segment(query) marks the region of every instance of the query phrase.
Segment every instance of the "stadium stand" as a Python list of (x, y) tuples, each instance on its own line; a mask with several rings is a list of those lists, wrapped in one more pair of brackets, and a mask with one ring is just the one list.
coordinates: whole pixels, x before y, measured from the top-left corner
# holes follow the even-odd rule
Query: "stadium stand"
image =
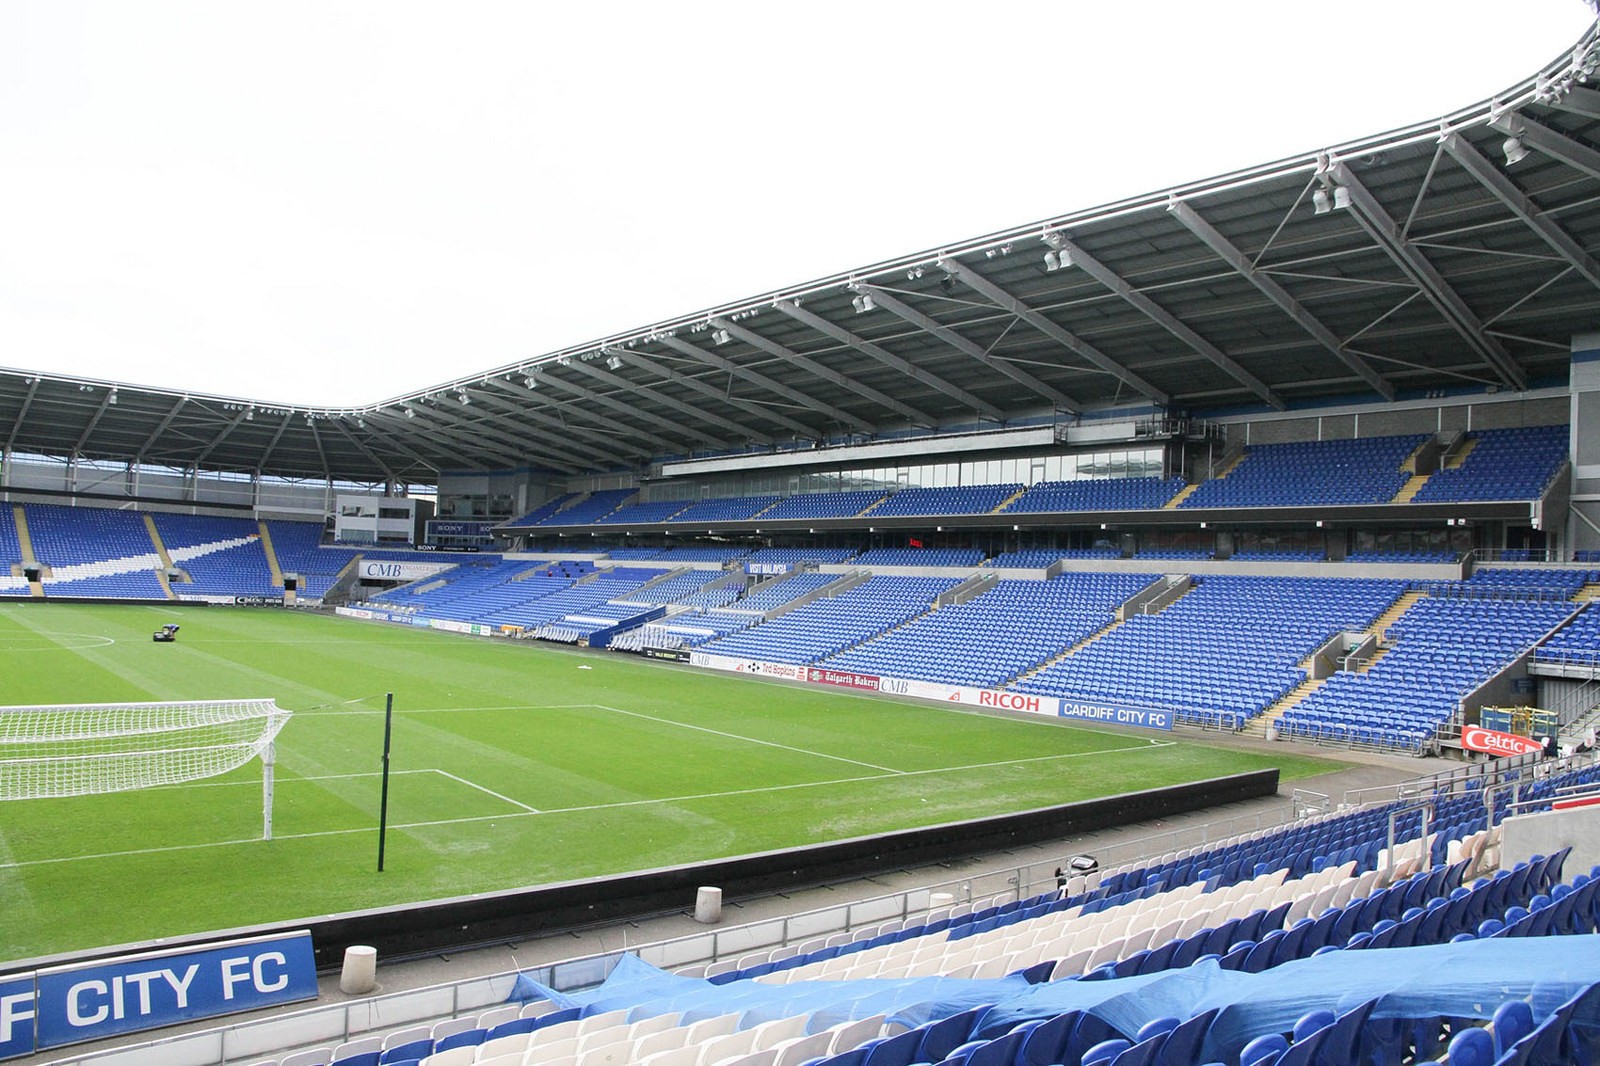
[(871, 517), (933, 516), (967, 514), (984, 514), (992, 512), (1024, 488), (1019, 483), (980, 486), (903, 489), (869, 511)]
[(1450, 551), (1394, 551), (1373, 550), (1349, 552), (1344, 561), (1352, 563), (1435, 564), (1447, 564), (1457, 562), (1457, 554)]
[(821, 665), (879, 675), (996, 688), (1027, 668), (1059, 653), (1110, 623), (1115, 608), (1151, 581), (1149, 575), (1064, 574), (1050, 581), (1000, 580), (994, 588), (963, 604), (942, 607), (846, 652), (823, 660)]
[(280, 570), (286, 574), (298, 574), (300, 578), (299, 594), (306, 597), (321, 598), (334, 583), (340, 573), (358, 554), (354, 549), (322, 546), (323, 529), (320, 523), (298, 522), (275, 520), (266, 523)]
[[(1007, 568), (1044, 569), (1069, 556), (1069, 549), (1028, 549), (1001, 553), (985, 563), (986, 567)], [(1105, 549), (1106, 554), (1095, 557), (1108, 558), (1116, 558), (1118, 553), (1111, 549)]]
[(579, 497), (579, 493), (565, 493), (554, 497), (525, 514), (505, 524), (516, 527), (537, 525), (554, 515), (564, 507)]
[(1580, 614), (1540, 646), (1537, 651), (1537, 659), (1542, 662), (1569, 663), (1589, 665), (1600, 663), (1600, 612), (1590, 604), (1584, 608)]
[(274, 584), (256, 521), (240, 518), (154, 513), (152, 518), (163, 543), (174, 563), (190, 577), (190, 582), (173, 582), (174, 591), (181, 597), (188, 595), (281, 595), (283, 586)]
[(10, 573), (13, 567), (20, 567), (23, 562), (21, 544), (17, 532), (13, 510), (8, 505), (0, 514), (0, 596), (30, 596), (30, 590), (24, 577), (20, 574), (14, 576)]
[(1567, 458), (1569, 426), (1561, 425), (1512, 429), (1476, 431), (1466, 436), (1472, 447), (1459, 467), (1447, 467), (1432, 474), (1413, 499), (1414, 504), (1479, 500), (1515, 500), (1540, 498)]
[(821, 518), (848, 518), (857, 516), (886, 496), (887, 491), (877, 489), (836, 492), (807, 493), (790, 496), (776, 503), (759, 515), (764, 520), (785, 520)]
[(1326, 551), (1319, 549), (1248, 549), (1233, 552), (1230, 558), (1240, 561), (1303, 562), (1317, 562), (1326, 560)]
[(1309, 506), (1389, 503), (1408, 480), (1401, 466), (1428, 438), (1425, 434), (1336, 440), (1250, 446), (1240, 462), (1220, 477), (1203, 483), (1177, 506), (1181, 508)]
[(165, 599), (166, 593), (155, 574), (163, 564), (139, 512), (88, 507), (81, 508), (27, 503), (23, 506), (35, 558), (50, 569), (42, 581), (46, 595), (98, 598)]
[(778, 548), (771, 547), (760, 549), (752, 553), (745, 559), (745, 563), (760, 564), (782, 564), (797, 565), (809, 562), (819, 564), (839, 564), (848, 561), (856, 554), (855, 549), (847, 548), (815, 548), (811, 547), (793, 548)]
[(1298, 664), (1337, 631), (1365, 629), (1406, 587), (1399, 581), (1276, 578), (1208, 577), (1159, 613), (1132, 617), (1069, 656), (1057, 660), (1013, 686), (1017, 691), (1096, 703), (1109, 702), (1172, 709), (1180, 722), (1234, 729), (1262, 711), (1304, 679)]
[(939, 567), (977, 567), (983, 563), (985, 556), (981, 549), (897, 548), (877, 548), (864, 552), (853, 560), (853, 564), (861, 567), (884, 566)]
[(543, 518), (526, 524), (541, 526), (571, 526), (592, 524), (619, 508), (637, 494), (638, 490), (633, 488), (597, 491), (568, 505), (562, 509), (548, 514)]
[(1164, 477), (1088, 479), (1036, 483), (1004, 509), (1001, 513), (1025, 513), (1136, 510), (1161, 508), (1186, 486), (1182, 477)]
[(595, 519), (595, 524), (659, 523), (669, 520), (688, 506), (688, 501), (675, 500), (669, 501), (629, 503)]
[(1512, 662), (1576, 609), (1574, 604), (1521, 599), (1497, 599), (1429, 596), (1412, 605), (1388, 630), (1387, 641), (1393, 645), (1362, 671), (1340, 671), (1282, 716), (1277, 727), (1285, 735), (1354, 745), (1417, 751), (1422, 749), (1468, 694)]
[(746, 496), (709, 499), (693, 503), (668, 520), (675, 523), (706, 523), (747, 520), (755, 517), (780, 500), (780, 496)]
[(653, 557), (654, 561), (669, 563), (712, 563), (727, 564), (744, 557), (749, 550), (744, 548), (704, 547), (676, 547), (665, 550)]
[(816, 600), (764, 624), (705, 644), (701, 650), (714, 654), (788, 663), (810, 663), (842, 650), (925, 612), (939, 594), (957, 584), (951, 579), (876, 576), (832, 597)]

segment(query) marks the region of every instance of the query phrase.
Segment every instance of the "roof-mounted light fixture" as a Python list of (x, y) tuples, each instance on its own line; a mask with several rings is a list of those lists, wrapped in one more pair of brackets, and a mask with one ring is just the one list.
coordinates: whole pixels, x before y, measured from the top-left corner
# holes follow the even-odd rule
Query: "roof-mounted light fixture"
[(853, 297), (852, 302), (856, 314), (869, 312), (875, 309), (875, 304), (870, 294), (858, 294)]
[(719, 328), (712, 333), (712, 339), (718, 346), (728, 344), (731, 338), (727, 330)]
[(614, 354), (610, 354), (607, 358), (605, 364), (608, 369), (614, 371), (620, 370), (624, 364), (620, 357)]

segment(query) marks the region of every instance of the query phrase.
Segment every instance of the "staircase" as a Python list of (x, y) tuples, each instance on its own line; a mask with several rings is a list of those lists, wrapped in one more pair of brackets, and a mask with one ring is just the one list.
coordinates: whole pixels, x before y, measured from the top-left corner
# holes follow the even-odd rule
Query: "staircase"
[(1460, 448), (1447, 458), (1441, 465), (1441, 469), (1459, 469), (1478, 444), (1477, 438), (1465, 438), (1462, 442)]
[(262, 545), (269, 568), (274, 586), (280, 589), (283, 587), (283, 575), (272, 542), (269, 527), (265, 521), (259, 521), (258, 528)]
[[(1387, 630), (1412, 606), (1426, 596), (1425, 592), (1415, 590), (1404, 593), (1369, 626), (1366, 631), (1375, 634), (1381, 644), (1387, 642)], [(1383, 654), (1381, 648), (1379, 654)]]
[[(152, 515), (147, 512), (143, 515), (143, 520), (154, 547), (163, 567), (170, 569), (174, 566), (172, 559), (167, 550), (157, 528)], [(162, 581), (163, 587), (167, 588), (166, 581)], [(169, 598), (171, 598), (170, 589), (168, 589)]]
[(1417, 494), (1429, 479), (1430, 475), (1413, 473), (1397, 492), (1390, 502), (1396, 504), (1409, 502), (1414, 499)]
[(989, 513), (993, 514), (1002, 512), (1028, 491), (1028, 487), (1024, 486), (993, 508)]
[(1264, 712), (1248, 720), (1238, 732), (1239, 736), (1265, 738), (1284, 714), (1326, 683), (1327, 678), (1307, 678), (1286, 694), (1267, 708)]
[(1600, 599), (1600, 582), (1588, 582), (1577, 591), (1572, 598), (1572, 602), (1592, 602)]
[(34, 553), (24, 507), (20, 505), (14, 505), (12, 509), (15, 528), (18, 538), (21, 554), (23, 560), (38, 560)]
[[(1201, 486), (1197, 483), (1188, 484), (1182, 489), (1170, 500), (1163, 505), (1163, 509), (1176, 509)], [(1237, 464), (1228, 464), (1230, 469)]]
[[(1068, 657), (1112, 632), (1125, 623), (1128, 619), (1116, 619), (1049, 658), (1040, 662), (998, 687), (1005, 687), (1033, 676), (1048, 667)], [(1156, 610), (1148, 613), (1156, 614), (1180, 600), (1197, 586), (1192, 585)]]

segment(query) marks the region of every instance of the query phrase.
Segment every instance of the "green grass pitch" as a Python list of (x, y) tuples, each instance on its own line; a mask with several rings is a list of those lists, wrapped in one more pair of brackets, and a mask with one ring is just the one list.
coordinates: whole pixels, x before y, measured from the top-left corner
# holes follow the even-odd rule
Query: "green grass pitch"
[[(622, 655), (577, 652), (268, 609), (0, 604), (0, 705), (268, 697), (296, 713), (279, 737), (274, 840), (260, 841), (260, 765), (187, 786), (79, 798), (0, 802), (0, 960), (663, 866), (1018, 810), (1277, 765), (1289, 779), (1333, 768), (1323, 759), (1256, 754), (1172, 738), (958, 712), (945, 707), (707, 673)], [(375, 872), (384, 692), (396, 696), (386, 873)], [(152, 645), (149, 632), (168, 620), (183, 625), (178, 644)]]

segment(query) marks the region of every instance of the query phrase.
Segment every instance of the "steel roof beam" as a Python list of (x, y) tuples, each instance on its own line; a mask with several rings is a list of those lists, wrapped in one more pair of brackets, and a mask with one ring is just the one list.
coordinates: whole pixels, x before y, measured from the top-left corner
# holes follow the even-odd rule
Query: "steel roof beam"
[(249, 409), (245, 409), (238, 412), (225, 426), (193, 459), (193, 464), (197, 469), (227, 437), (241, 424), (245, 421)]
[(783, 345), (755, 333), (749, 329), (722, 318), (711, 318), (710, 323), (757, 349), (797, 366), (823, 380), (857, 394), (899, 415), (914, 424), (928, 428), (935, 428), (940, 423), (936, 417), (830, 368)]
[(343, 419), (336, 419), (333, 424), (357, 449), (384, 472), (386, 480), (398, 480), (398, 474), (387, 462), (379, 457), (350, 431), (349, 427), (345, 425)]
[[(711, 447), (720, 447), (723, 442), (694, 428), (634, 407), (592, 390), (578, 383), (567, 381), (550, 372), (548, 368), (539, 378), (541, 385), (550, 385), (617, 413), (659, 427), (662, 431)], [(618, 423), (619, 427), (638, 433), (644, 439), (655, 441), (659, 447), (669, 451), (685, 447), (668, 438), (654, 436), (643, 430), (635, 430), (625, 423)]]
[[(632, 382), (618, 374), (607, 371), (579, 359), (571, 364), (569, 368), (592, 377), (608, 385), (645, 396), (690, 417), (722, 428), (745, 439), (755, 440), (767, 444), (773, 443), (772, 438), (703, 408), (692, 405), (662, 393), (643, 383)], [(632, 354), (625, 352), (610, 353), (611, 358), (622, 359)]]
[(1498, 199), (1521, 221), (1593, 286), (1600, 288), (1600, 265), (1558, 224), (1538, 208), (1528, 196), (1473, 145), (1453, 132), (1445, 138), (1443, 144), (1445, 151)]
[(535, 460), (556, 469), (571, 472), (577, 472), (581, 467), (570, 460), (558, 460), (541, 452), (531, 452), (523, 445), (519, 443), (508, 446), (502, 442), (502, 435), (479, 433), (469, 424), (459, 431), (449, 424), (434, 424), (430, 417), (420, 414), (408, 420), (405, 431), (409, 434), (415, 434), (437, 446), (444, 453), (446, 463), (453, 457), (457, 457), (456, 466), (460, 465), (459, 457), (473, 456), (492, 462), (516, 466)]
[(1413, 244), (1402, 235), (1392, 217), (1357, 178), (1346, 163), (1333, 164), (1331, 172), (1336, 183), (1347, 189), (1350, 200), (1350, 210), (1363, 229), (1419, 289), (1445, 320), (1507, 385), (1520, 390), (1527, 389), (1527, 380), (1521, 369), (1495, 339), (1487, 335), (1481, 322), (1440, 273)]
[(1511, 111), (1500, 116), (1490, 123), (1491, 128), (1511, 136), (1519, 137), (1525, 146), (1534, 148), (1593, 177), (1600, 178), (1600, 151), (1575, 140), (1516, 111)]
[[(571, 465), (575, 469), (593, 468), (593, 460), (559, 445), (546, 443), (542, 437), (513, 431), (509, 428), (487, 425), (442, 406), (430, 407), (414, 405), (419, 419), (444, 423), (449, 429), (435, 430), (450, 439), (465, 437), (471, 446), (483, 447), (486, 442), (495, 442), (502, 447), (509, 446), (518, 451), (512, 454), (535, 455)], [(542, 424), (547, 422), (550, 427), (566, 436), (577, 434), (578, 430), (567, 426), (559, 420), (511, 404), (487, 393), (479, 393), (485, 406)]]
[(675, 337), (662, 336), (660, 342), (709, 366), (728, 372), (777, 395), (782, 396), (802, 408), (826, 415), (835, 421), (863, 433), (873, 433), (874, 427), (866, 421), (774, 380), (756, 371), (742, 367), (719, 355)]
[(1005, 421), (1004, 412), (975, 395), (887, 350), (802, 307), (792, 300), (781, 299), (773, 303), (774, 309), (851, 348), (923, 384), (956, 400), (981, 415), (1000, 422)]
[[(442, 434), (432, 432), (428, 427), (418, 425), (416, 414), (407, 419), (399, 409), (386, 409), (378, 408), (363, 416), (369, 431), (384, 444), (406, 454), (423, 465), (437, 471), (445, 460), (431, 458), (403, 443), (403, 435), (409, 435), (428, 443), (436, 443)], [(449, 443), (447, 447), (459, 455), (473, 454), (489, 460), (518, 464), (523, 460), (513, 452), (501, 452), (480, 439), (472, 440), (464, 446), (454, 438), (444, 437)]]
[(1169, 395), (1139, 375), (1121, 365), (1092, 345), (1057, 324), (972, 268), (953, 260), (941, 260), (940, 266), (990, 302), (1009, 312), (1041, 334), (1071, 351), (1094, 366), (1123, 382), (1157, 404), (1164, 406), (1170, 402)]
[(136, 462), (142, 463), (149, 451), (164, 434), (183, 407), (190, 403), (187, 395), (178, 396), (176, 403), (162, 418), (155, 429), (146, 439), (137, 452), (135, 458)]
[(30, 380), (28, 388), (14, 423), (8, 436), (4, 450), (8, 455), (12, 452), (17, 436), (30, 409), (41, 380), (36, 374)]
[(107, 391), (73, 448), (70, 455), (75, 458), (81, 454), (84, 446), (111, 404), (112, 398), (115, 394), (115, 389)]
[(331, 481), (333, 476), (322, 441), (316, 427), (316, 423), (308, 417), (307, 426), (323, 469), (323, 475), (325, 479)]
[[(497, 409), (553, 430), (567, 437), (575, 437), (616, 454), (648, 459), (654, 455), (650, 448), (671, 449), (679, 446), (646, 432), (615, 423), (575, 405), (570, 407), (558, 398), (519, 388), (498, 378), (492, 378), (487, 385), (497, 391), (493, 394), (483, 393), (484, 399)], [(586, 469), (597, 468), (592, 456), (586, 457), (566, 447), (551, 444), (544, 447), (570, 454)], [(569, 414), (573, 420), (599, 425), (575, 424), (568, 421)], [(642, 441), (654, 442), (647, 447)], [(548, 407), (554, 414), (543, 409)]]
[(631, 365), (642, 367), (672, 383), (680, 385), (718, 403), (733, 406), (763, 421), (780, 426), (801, 438), (811, 439), (818, 436), (818, 430), (788, 417), (758, 403), (749, 402), (720, 391), (692, 376), (683, 374), (659, 363), (645, 354), (630, 350), (627, 355)]
[(274, 433), (266, 448), (258, 459), (255, 471), (259, 474), (267, 467), (271, 455), (276, 449), (278, 444), (284, 435), (295, 414), (291, 411), (286, 411), (283, 418)]
[(1325, 349), (1352, 370), (1385, 400), (1392, 402), (1396, 395), (1395, 387), (1361, 356), (1348, 350), (1330, 330), (1307, 310), (1286, 290), (1268, 275), (1255, 267), (1243, 253), (1187, 203), (1174, 199), (1169, 203), (1168, 212), (1204, 243), (1219, 257), (1253, 285)]
[(1145, 315), (1149, 319), (1216, 366), (1271, 407), (1280, 410), (1286, 409), (1286, 403), (1276, 392), (1245, 368), (1137, 289), (1118, 274), (1063, 235), (1051, 234), (1050, 241), (1057, 249), (1068, 254), (1075, 266)]
[(913, 308), (877, 286), (861, 283), (856, 286), (858, 292), (871, 296), (875, 304), (907, 322), (934, 336), (947, 345), (1020, 384), (1051, 403), (1053, 408), (1070, 413), (1078, 413), (1082, 408), (1078, 402), (1028, 372), (1004, 359), (993, 355), (975, 343)]

